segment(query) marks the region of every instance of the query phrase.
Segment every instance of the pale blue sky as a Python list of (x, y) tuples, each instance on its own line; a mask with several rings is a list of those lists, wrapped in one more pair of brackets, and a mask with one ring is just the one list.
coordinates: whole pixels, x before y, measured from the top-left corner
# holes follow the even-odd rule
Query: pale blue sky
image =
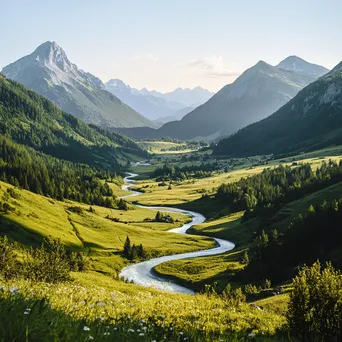
[(224, 0), (129, 0), (122, 1), (110, 0), (33, 0), (0, 0), (1, 19), (0, 24), (0, 68), (31, 52), (40, 44), (48, 40), (55, 41), (65, 50), (71, 61), (105, 81), (111, 78), (119, 78), (132, 86), (139, 88), (145, 87), (162, 91), (168, 91), (178, 87), (193, 87), (198, 85), (216, 91), (226, 84), (232, 82), (238, 74), (262, 59), (271, 64), (276, 64), (289, 55), (297, 55), (309, 61), (331, 68), (342, 60), (342, 26), (341, 22), (342, 0), (240, 0), (236, 1)]

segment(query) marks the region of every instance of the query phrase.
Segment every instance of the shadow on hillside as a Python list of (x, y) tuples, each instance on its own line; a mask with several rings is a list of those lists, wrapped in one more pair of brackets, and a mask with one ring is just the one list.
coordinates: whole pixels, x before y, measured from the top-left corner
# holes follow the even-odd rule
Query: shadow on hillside
[[(47, 236), (41, 234), (29, 227), (25, 225), (19, 223), (5, 216), (0, 216), (0, 236), (6, 236), (11, 240), (20, 244), (21, 245), (26, 246), (39, 247)], [(77, 250), (81, 250), (79, 246), (70, 243), (65, 245), (68, 249)]]

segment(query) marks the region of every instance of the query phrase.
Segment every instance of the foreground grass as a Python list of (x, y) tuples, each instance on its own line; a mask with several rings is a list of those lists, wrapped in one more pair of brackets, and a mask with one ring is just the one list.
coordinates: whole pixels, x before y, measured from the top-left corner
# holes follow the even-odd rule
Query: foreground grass
[(247, 335), (252, 334), (260, 335), (260, 340), (279, 340), (279, 336), (272, 338), (278, 331), (284, 327), (285, 320), (282, 315), (266, 311), (261, 311), (244, 304), (234, 307), (217, 296), (196, 295), (192, 296), (173, 294), (140, 288), (134, 285), (112, 281), (111, 289), (97, 286), (88, 287), (77, 283), (52, 285), (32, 283), (24, 281), (4, 282), (0, 280), (0, 314), (2, 318), (0, 324), (0, 339), (4, 341), (87, 341), (91, 340), (102, 341), (186, 341), (247, 341), (253, 339)]

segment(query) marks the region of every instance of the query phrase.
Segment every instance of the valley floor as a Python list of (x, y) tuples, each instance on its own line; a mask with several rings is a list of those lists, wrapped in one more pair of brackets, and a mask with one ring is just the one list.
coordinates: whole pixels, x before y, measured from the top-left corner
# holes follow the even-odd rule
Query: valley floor
[[(243, 257), (255, 237), (255, 231), (261, 221), (257, 218), (243, 221), (243, 210), (232, 214), (217, 206), (214, 200), (203, 204), (203, 195), (211, 196), (220, 184), (230, 182), (262, 172), (265, 167), (274, 167), (280, 163), (292, 164), (294, 158), (254, 166), (256, 159), (235, 161), (235, 167), (224, 172), (214, 172), (210, 177), (172, 182), (172, 186), (162, 185), (153, 178), (153, 171), (166, 161), (182, 164), (181, 157), (169, 153), (150, 165), (133, 167), (132, 172), (140, 173), (141, 178), (134, 187), (144, 194), (126, 199), (133, 203), (146, 205), (179, 207), (200, 212), (207, 216), (206, 222), (193, 226), (189, 235), (169, 234), (169, 230), (189, 222), (190, 218), (178, 213), (170, 213), (174, 223), (155, 222), (156, 211), (128, 204), (129, 210), (112, 209), (69, 201), (59, 201), (16, 188), (6, 183), (0, 183), (0, 197), (10, 205), (11, 210), (0, 216), (1, 235), (6, 235), (18, 244), (18, 257), (22, 246), (39, 246), (44, 237), (51, 236), (58, 239), (70, 250), (84, 253), (86, 257), (86, 272), (72, 272), (73, 282), (54, 285), (32, 283), (22, 280), (6, 281), (0, 278), (0, 314), (3, 318), (0, 323), (0, 336), (4, 340), (25, 340), (43, 341), (47, 340), (74, 341), (96, 340), (139, 341), (226, 341), (253, 340), (270, 341), (289, 340), (285, 332), (289, 285), (282, 287), (282, 294), (251, 299), (248, 303), (235, 303), (221, 295), (229, 283), (234, 290), (245, 284), (237, 280), (232, 281), (234, 275), (245, 268)], [(118, 276), (121, 270), (131, 262), (121, 253), (127, 236), (136, 245), (142, 244), (149, 258), (213, 248), (213, 237), (232, 241), (237, 244), (235, 250), (219, 255), (172, 261), (158, 265), (154, 270), (158, 275), (200, 293), (195, 296), (167, 293), (124, 282)], [(342, 183), (338, 183), (287, 204), (272, 216), (270, 223), (281, 232), (299, 214), (306, 212), (309, 205), (336, 198), (342, 191)], [(294, 157), (297, 162), (309, 162), (314, 170), (325, 160), (340, 160), (339, 154), (333, 151), (320, 156), (313, 154)], [(114, 184), (110, 184), (116, 195), (121, 196), (129, 193)], [(23, 324), (14, 318), (22, 316)], [(49, 320), (55, 323), (47, 328)]]

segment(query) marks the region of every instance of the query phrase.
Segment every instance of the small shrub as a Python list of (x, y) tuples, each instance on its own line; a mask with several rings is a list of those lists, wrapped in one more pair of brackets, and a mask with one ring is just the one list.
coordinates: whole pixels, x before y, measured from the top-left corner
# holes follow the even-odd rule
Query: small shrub
[(13, 278), (16, 274), (17, 276), (18, 269), (18, 265), (16, 261), (16, 258), (14, 250), (14, 245), (7, 240), (9, 239), (5, 236), (4, 238), (0, 237), (0, 274), (6, 279)]
[(68, 210), (72, 212), (77, 214), (81, 214), (83, 213), (83, 209), (79, 206), (71, 206), (67, 208), (69, 209)]
[(293, 280), (294, 289), (290, 295), (290, 301), (287, 316), (290, 332), (297, 336), (302, 340), (311, 341), (342, 341), (342, 274), (334, 269), (329, 262), (323, 269), (318, 261), (311, 267), (304, 267)]
[(40, 281), (50, 283), (56, 283), (62, 281), (66, 281), (70, 279), (69, 270), (70, 272), (70, 265), (68, 256), (64, 247), (60, 242), (60, 240), (56, 240), (49, 238), (44, 240), (44, 242), (40, 248), (34, 249), (31, 248), (27, 253), (26, 259), (23, 264), (23, 274), (25, 278), (35, 281)]

